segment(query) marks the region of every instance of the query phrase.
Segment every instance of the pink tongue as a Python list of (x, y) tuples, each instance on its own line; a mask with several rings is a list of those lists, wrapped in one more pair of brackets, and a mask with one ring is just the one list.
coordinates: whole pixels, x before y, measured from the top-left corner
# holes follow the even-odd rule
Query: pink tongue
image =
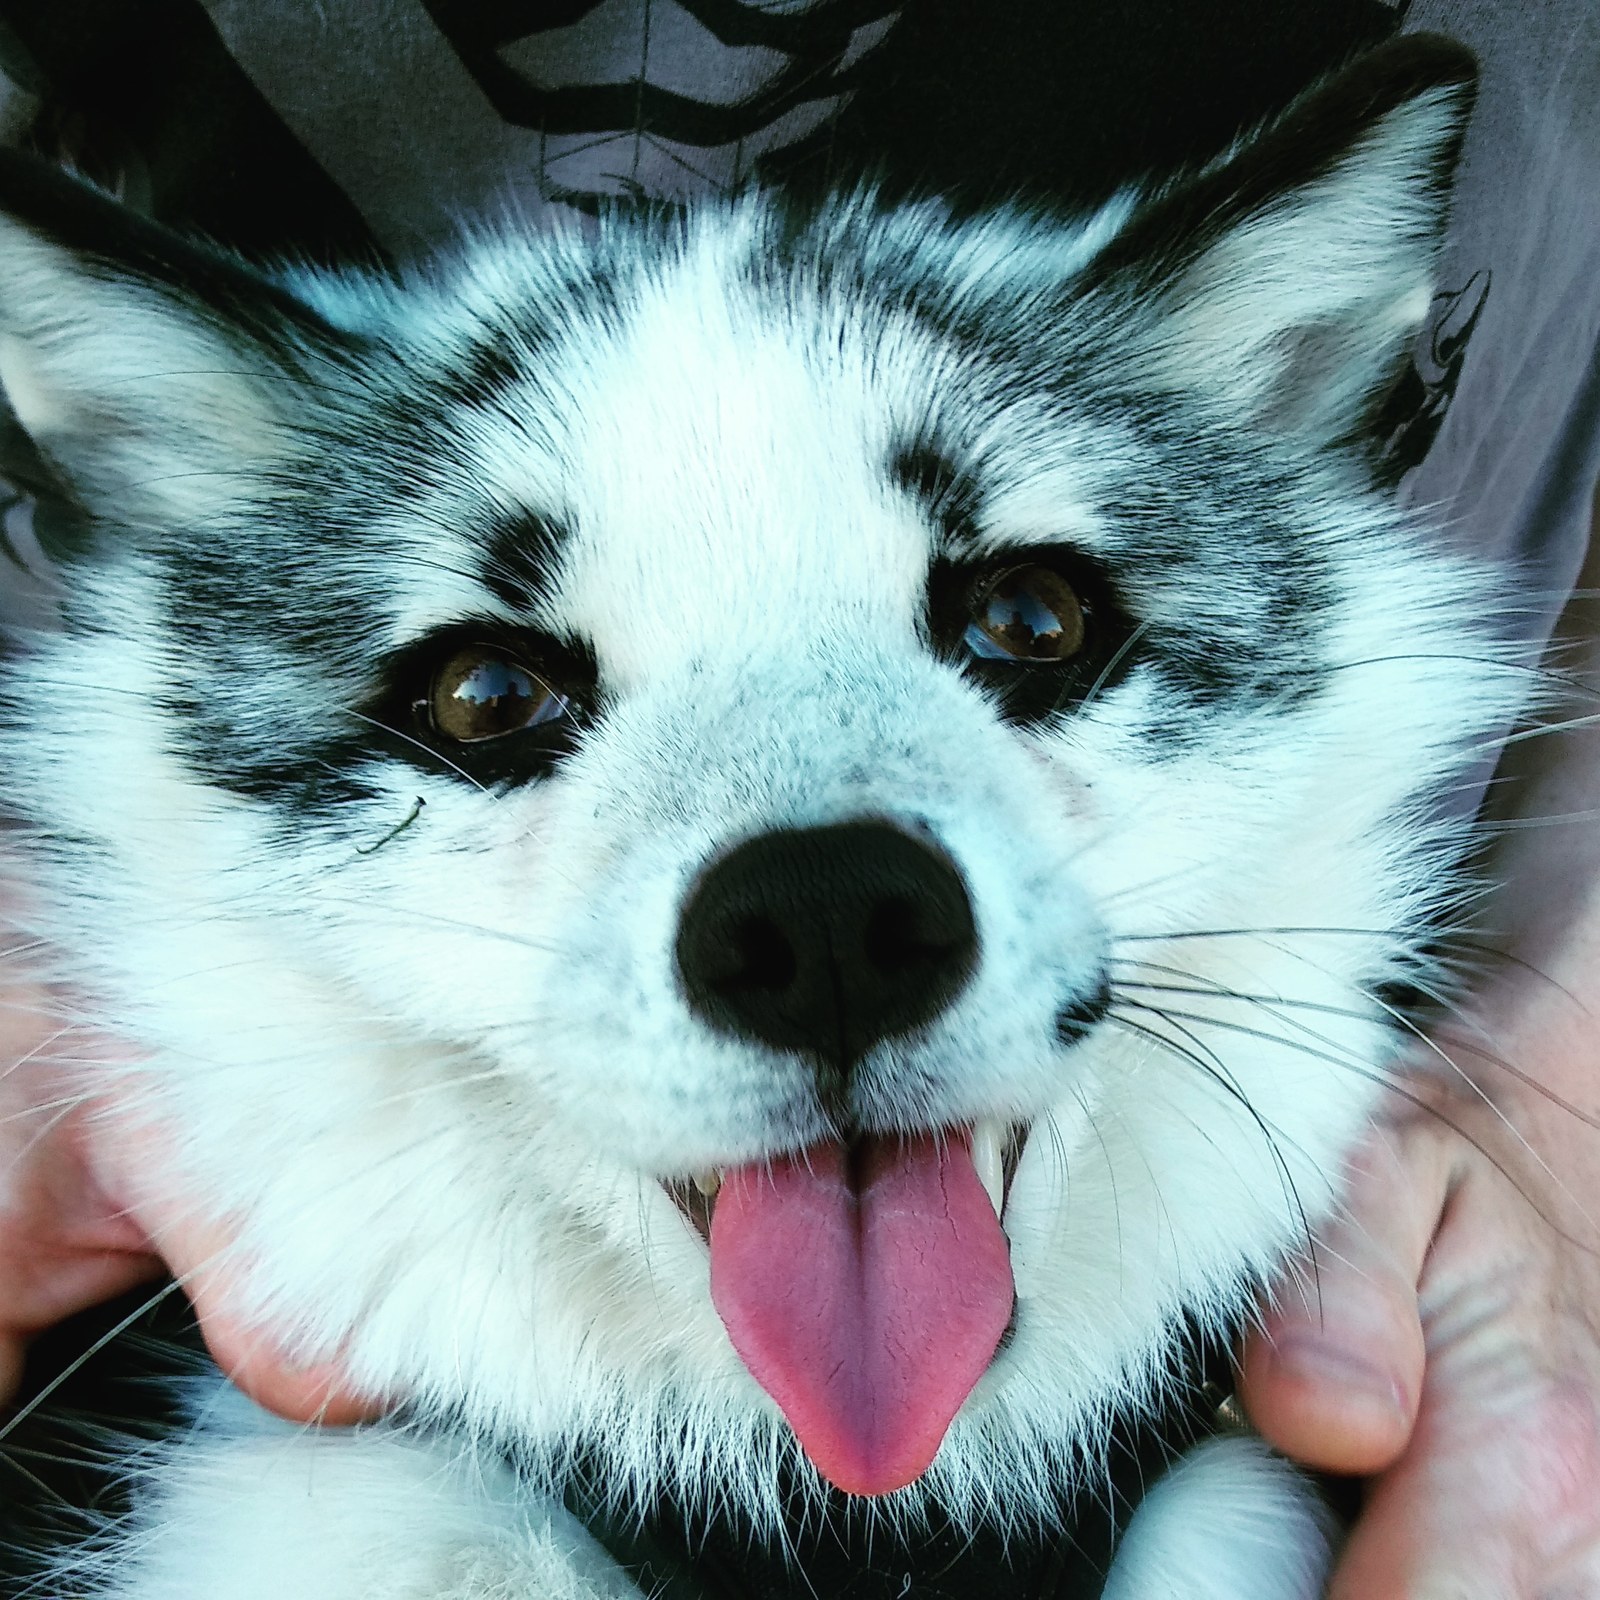
[(1014, 1295), (1007, 1243), (962, 1137), (874, 1138), (817, 1146), (802, 1156), (728, 1171), (716, 1201), (710, 1237), (712, 1299), (740, 1358), (782, 1411), (814, 1465), (837, 1487), (862, 1496), (888, 1493), (919, 1478), (931, 1463), (952, 1419), (988, 1366), (1010, 1317)]

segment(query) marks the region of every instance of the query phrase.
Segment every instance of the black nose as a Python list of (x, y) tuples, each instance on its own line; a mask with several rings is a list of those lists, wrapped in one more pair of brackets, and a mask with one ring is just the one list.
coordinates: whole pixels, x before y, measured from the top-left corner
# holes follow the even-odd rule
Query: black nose
[(696, 886), (682, 915), (675, 953), (690, 1008), (720, 1031), (812, 1056), (821, 1065), (846, 1073), (877, 1040), (909, 1030), (937, 1016), (958, 994), (974, 964), (977, 944), (969, 898), (957, 868), (943, 853), (885, 823), (864, 821), (812, 829), (779, 831), (748, 840), (715, 865)]

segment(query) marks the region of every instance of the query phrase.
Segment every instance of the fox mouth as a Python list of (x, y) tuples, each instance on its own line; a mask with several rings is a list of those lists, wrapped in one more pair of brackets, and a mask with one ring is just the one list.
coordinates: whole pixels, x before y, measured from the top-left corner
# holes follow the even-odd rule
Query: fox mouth
[[(1011, 1188), (1029, 1132), (1028, 1126), (995, 1119), (985, 1119), (955, 1128), (953, 1136), (966, 1138), (971, 1153), (974, 1169), (1003, 1226)], [(727, 1168), (713, 1167), (688, 1177), (662, 1180), (663, 1188), (697, 1235), (709, 1246), (716, 1202)], [(860, 1154), (861, 1139), (855, 1138), (843, 1144), (848, 1156)]]
[(982, 1121), (933, 1133), (858, 1136), (668, 1184), (668, 1192), (709, 1247), (711, 1299), (737, 1355), (789, 1422), (802, 1449), (825, 1478), (848, 1493), (879, 1496), (904, 1487), (927, 1472), (956, 1414), (987, 1371), (1013, 1318), (1015, 1295), (1003, 1218), (1024, 1135), (1003, 1122)]

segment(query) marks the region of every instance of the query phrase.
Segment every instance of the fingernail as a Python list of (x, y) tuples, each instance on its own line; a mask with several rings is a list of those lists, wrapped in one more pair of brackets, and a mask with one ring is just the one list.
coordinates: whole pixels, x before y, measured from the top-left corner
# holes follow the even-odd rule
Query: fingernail
[(1361, 1357), (1313, 1338), (1289, 1337), (1274, 1345), (1273, 1365), (1298, 1380), (1323, 1388), (1335, 1388), (1350, 1396), (1377, 1403), (1408, 1422), (1412, 1411), (1410, 1398), (1404, 1386), (1389, 1373)]

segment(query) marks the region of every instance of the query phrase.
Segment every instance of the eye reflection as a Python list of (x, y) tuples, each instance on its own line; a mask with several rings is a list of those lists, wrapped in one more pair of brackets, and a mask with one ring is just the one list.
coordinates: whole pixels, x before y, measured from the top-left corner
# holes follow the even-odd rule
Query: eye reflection
[(429, 700), (429, 712), (435, 731), (462, 743), (481, 742), (553, 723), (570, 715), (569, 699), (526, 667), (510, 659), (491, 646), (477, 644), (457, 652), (435, 676)]
[(1087, 627), (1083, 606), (1070, 582), (1049, 567), (1034, 565), (1010, 568), (982, 590), (974, 606), (974, 616), (964, 632), (964, 644), (979, 659), (1028, 663), (1047, 663), (1068, 661), (1084, 647)]

